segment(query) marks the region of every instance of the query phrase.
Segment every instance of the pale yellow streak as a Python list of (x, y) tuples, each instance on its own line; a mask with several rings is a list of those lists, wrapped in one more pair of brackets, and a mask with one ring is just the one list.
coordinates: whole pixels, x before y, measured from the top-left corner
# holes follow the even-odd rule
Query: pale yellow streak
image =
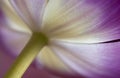
[(44, 48), (39, 54), (37, 58), (38, 61), (44, 65), (50, 68), (50, 69), (62, 71), (63, 72), (64, 71), (68, 71), (69, 70), (67, 66), (58, 58), (54, 52), (52, 52), (50, 48), (46, 47), (44, 47)]
[(24, 32), (30, 32), (30, 29), (28, 27), (21, 19), (17, 14), (14, 9), (11, 5), (9, 1), (10, 0), (3, 0), (2, 8), (6, 16), (6, 17), (9, 27), (15, 30), (21, 31)]

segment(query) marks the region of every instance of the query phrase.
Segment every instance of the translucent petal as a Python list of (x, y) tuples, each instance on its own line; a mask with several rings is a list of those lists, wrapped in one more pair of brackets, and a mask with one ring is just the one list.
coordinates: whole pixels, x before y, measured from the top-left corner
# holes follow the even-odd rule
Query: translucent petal
[[(102, 76), (106, 76), (115, 78), (115, 77), (119, 76), (120, 69), (118, 68), (120, 68), (120, 64), (119, 60), (120, 60), (119, 54), (120, 48), (120, 42), (116, 43), (104, 44), (90, 44), (92, 45), (85, 44), (81, 44), (65, 43), (61, 42), (57, 41), (59, 42), (55, 42), (50, 45), (50, 46), (52, 49), (52, 50), (62, 62), (63, 63), (71, 70), (68, 71), (72, 70), (73, 74), (75, 73), (79, 73), (80, 74), (88, 77), (89, 78), (98, 78), (94, 76), (99, 76), (99, 78)], [(66, 69), (62, 70), (65, 71), (66, 71)]]
[(21, 32), (29, 32), (30, 33), (31, 32), (29, 28), (27, 26), (19, 17), (16, 13), (13, 8), (10, 4), (8, 0), (2, 0), (2, 7), (1, 5), (2, 9), (2, 10), (5, 15), (4, 26), (5, 24), (8, 28)]
[[(37, 57), (38, 66), (42, 65), (43, 66), (55, 71), (59, 71), (64, 72), (62, 71), (67, 72), (65, 71), (64, 70), (64, 69), (68, 69), (69, 70), (68, 68), (70, 67), (66, 67), (66, 65), (58, 58), (57, 57), (55, 53), (53, 52), (52, 51), (50, 47), (47, 46), (45, 47), (44, 48), (39, 54)], [(68, 70), (68, 72), (69, 72), (69, 71)]]
[(1, 37), (0, 37), (3, 42), (3, 43), (8, 51), (12, 53), (13, 55), (17, 56), (22, 50), (26, 44), (29, 40), (31, 36), (31, 34), (29, 33), (21, 32), (17, 32), (8, 28), (9, 27), (4, 26), (2, 27), (0, 27), (0, 33)]
[[(120, 16), (115, 16), (119, 14), (120, 14), (120, 5), (116, 5), (117, 3), (117, 1), (111, 1), (113, 0), (107, 1), (102, 0), (98, 1), (92, 0), (91, 1), (87, 0), (50, 0), (46, 8), (44, 18), (44, 26), (45, 24), (44, 30), (48, 35), (49, 36), (53, 39), (70, 42), (77, 43), (95, 43), (104, 42), (112, 40), (119, 39), (120, 38), (119, 33), (120, 35)], [(114, 6), (114, 8), (110, 8), (113, 6)]]
[(25, 1), (21, 0), (10, 0), (11, 4), (20, 16), (29, 26), (31, 29), (31, 30), (36, 31), (40, 31), (41, 26), (42, 22), (43, 14), (45, 7), (45, 6), (47, 2), (47, 0), (23, 0)]

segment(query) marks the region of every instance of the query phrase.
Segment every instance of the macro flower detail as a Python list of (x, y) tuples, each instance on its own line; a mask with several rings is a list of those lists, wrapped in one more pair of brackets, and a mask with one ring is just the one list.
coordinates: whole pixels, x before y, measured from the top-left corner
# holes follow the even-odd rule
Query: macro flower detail
[[(90, 78), (101, 78), (105, 77), (114, 78), (119, 76), (120, 78), (120, 63), (115, 60), (120, 60), (119, 53), (120, 55), (120, 41), (119, 43), (120, 37), (120, 4), (119, 6), (120, 2), (119, 0), (99, 0), (101, 1), (95, 0), (3, 0), (2, 9), (4, 13), (5, 19), (4, 24), (5, 22), (5, 27), (1, 27), (0, 31), (2, 34), (2, 38), (6, 47), (9, 49), (14, 56), (18, 56), (22, 50), (29, 41), (33, 34), (36, 33), (41, 34), (36, 36), (36, 38), (40, 38), (38, 37), (41, 36), (43, 41), (47, 41), (47, 44), (45, 45), (37, 56), (35, 62), (36, 60), (36, 65), (38, 68), (43, 67), (61, 74), (63, 75), (80, 76), (78, 75), (84, 76)], [(114, 61), (114, 64), (110, 64), (113, 63)]]

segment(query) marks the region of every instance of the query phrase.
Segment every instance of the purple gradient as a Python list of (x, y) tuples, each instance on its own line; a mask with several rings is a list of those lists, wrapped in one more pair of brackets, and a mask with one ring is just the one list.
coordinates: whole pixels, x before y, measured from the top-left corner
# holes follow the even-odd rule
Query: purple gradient
[[(110, 37), (109, 41), (110, 40), (120, 39), (120, 0), (86, 0), (86, 2), (96, 6), (102, 9), (103, 13), (103, 20), (102, 20), (97, 24), (96, 28), (93, 28), (95, 29), (88, 32), (86, 33), (92, 33), (109, 31), (110, 33), (109, 32)], [(101, 52), (105, 58), (104, 57), (103, 61), (105, 65), (105, 67), (103, 64), (104, 69), (105, 69), (111, 73), (109, 74), (104, 74), (104, 75), (93, 73), (93, 77), (91, 78), (120, 78), (120, 42), (116, 42), (116, 43), (97, 44), (97, 45), (101, 47), (98, 48), (104, 47)], [(10, 50), (5, 47), (7, 46), (3, 46), (3, 41), (1, 39), (1, 35), (0, 37), (0, 78), (3, 78), (3, 76), (15, 59), (15, 57), (11, 57), (9, 54), (9, 52)], [(54, 77), (50, 74), (49, 74), (43, 69), (40, 70), (36, 69), (32, 64), (27, 71), (24, 76), (24, 78), (57, 78), (55, 77)], [(3, 20), (3, 16), (1, 12), (0, 13), (0, 27), (1, 27), (3, 22), (4, 22)], [(78, 78), (80, 78), (79, 76)]]
[(86, 3), (91, 4), (97, 7), (95, 8), (98, 8), (98, 6), (101, 10), (103, 14), (101, 21), (100, 21), (97, 23), (95, 28), (85, 33), (88, 33), (86, 34), (92, 33), (93, 33), (93, 34), (98, 32), (102, 33), (103, 31), (103, 34), (101, 35), (109, 34), (105, 37), (108, 37), (108, 39), (104, 41), (109, 41), (113, 40), (120, 39), (120, 0), (86, 0)]
[[(73, 62), (77, 62), (73, 60), (71, 60), (76, 58), (76, 60), (78, 60), (77, 63), (74, 64), (79, 65), (80, 70), (83, 67), (85, 68), (83, 70), (88, 72), (83, 74), (85, 75), (83, 76), (86, 76), (88, 78), (119, 78), (120, 76), (120, 61), (119, 63), (120, 57), (120, 42), (103, 44), (76, 44), (61, 42), (57, 42), (57, 44), (52, 46), (52, 48), (59, 58), (61, 58), (62, 61), (68, 66), (72, 69), (73, 69), (72, 65), (68, 64), (66, 60), (65, 61), (63, 57), (65, 57), (69, 59), (69, 61)], [(85, 66), (84, 66), (79, 62), (83, 62), (86, 63)], [(73, 73), (77, 73), (81, 72), (82, 71), (77, 72), (79, 71), (73, 71)], [(70, 55), (73, 56), (68, 58), (68, 56), (67, 55)], [(91, 69), (86, 67), (90, 66), (91, 68)], [(94, 70), (98, 69), (97, 70), (97, 71)], [(63, 55), (65, 56), (60, 56)], [(93, 71), (92, 69), (93, 67)]]
[(99, 21), (97, 24), (96, 28), (93, 30), (87, 33), (94, 32), (92, 33), (110, 31), (109, 33), (111, 37), (110, 36), (111, 40), (120, 39), (120, 0), (98, 0), (100, 1), (96, 0), (86, 0), (87, 3), (90, 3), (97, 6), (97, 7), (101, 8), (101, 9), (103, 12), (103, 17), (102, 15), (103, 20)]

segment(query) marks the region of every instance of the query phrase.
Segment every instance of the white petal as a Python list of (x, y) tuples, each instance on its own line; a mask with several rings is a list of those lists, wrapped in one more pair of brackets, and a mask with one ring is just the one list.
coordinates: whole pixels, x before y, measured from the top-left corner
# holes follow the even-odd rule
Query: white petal
[(4, 25), (5, 25), (9, 28), (20, 32), (24, 32), (31, 33), (30, 29), (29, 29), (25, 23), (21, 20), (14, 10), (10, 4), (8, 0), (2, 0), (2, 7), (1, 5), (2, 9), (2, 10), (5, 15)]
[[(69, 68), (69, 67), (66, 66), (57, 56), (51, 49), (51, 48), (47, 46), (45, 47), (44, 47), (42, 51), (41, 51), (37, 57), (38, 67), (41, 65), (55, 71), (59, 71), (63, 73), (67, 71), (68, 73), (69, 71), (68, 72)], [(65, 69), (66, 69), (66, 70), (65, 71)]]
[[(83, 42), (95, 42), (99, 41), (99, 37), (98, 39), (95, 34), (91, 35), (92, 34), (88, 35), (90, 34), (84, 36), (84, 33), (90, 30), (91, 30), (96, 27), (95, 24), (99, 22), (97, 21), (100, 21), (102, 15), (102, 11), (97, 7), (97, 9), (95, 6), (85, 2), (85, 0), (50, 0), (46, 8), (44, 17), (44, 21), (43, 21), (45, 26), (44, 28), (44, 32), (48, 34), (48, 36), (49, 36), (53, 39), (58, 39), (66, 41), (73, 41), (73, 42), (77, 41), (82, 43)], [(88, 39), (89, 38), (91, 39)]]
[(29, 26), (33, 31), (40, 31), (41, 26), (42, 22), (43, 14), (45, 7), (45, 6), (47, 2), (47, 0), (10, 0), (11, 4), (17, 12), (21, 17)]

